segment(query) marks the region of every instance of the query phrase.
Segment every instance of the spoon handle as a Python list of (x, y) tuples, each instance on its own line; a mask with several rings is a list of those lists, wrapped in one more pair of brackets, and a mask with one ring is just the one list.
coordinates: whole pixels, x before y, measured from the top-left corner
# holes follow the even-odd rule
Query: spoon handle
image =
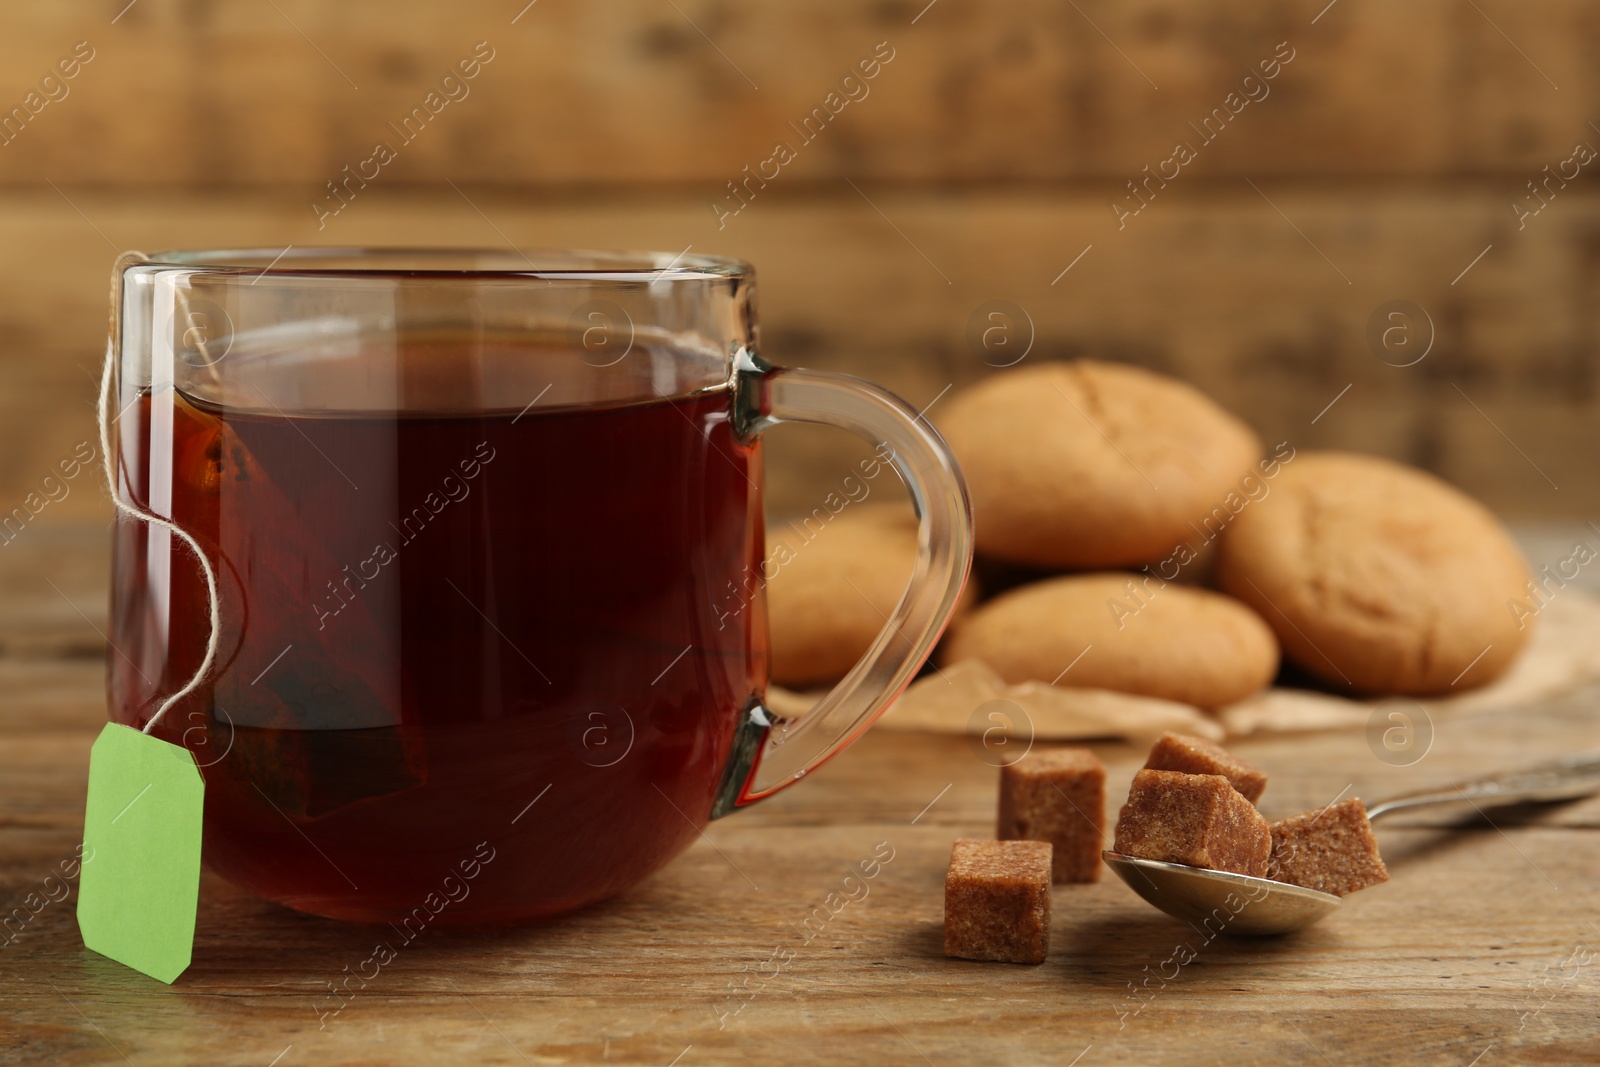
[(1495, 774), (1442, 787), (1396, 796), (1368, 808), (1369, 820), (1397, 811), (1431, 805), (1470, 801), (1476, 805), (1498, 806), (1530, 801), (1550, 801), (1579, 798), (1600, 791), (1600, 752), (1587, 752), (1527, 768)]

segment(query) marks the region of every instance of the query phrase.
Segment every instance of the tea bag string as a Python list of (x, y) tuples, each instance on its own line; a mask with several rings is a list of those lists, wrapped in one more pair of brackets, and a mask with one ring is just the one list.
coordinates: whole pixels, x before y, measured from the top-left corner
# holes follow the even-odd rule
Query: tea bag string
[(135, 518), (164, 528), (177, 536), (190, 548), (206, 579), (209, 610), (209, 634), (203, 659), (197, 669), (184, 685), (165, 699), (143, 727), (143, 732), (149, 735), (168, 710), (195, 690), (209, 672), (215, 659), (219, 644), (220, 622), (220, 603), (216, 573), (195, 537), (170, 520), (143, 509), (123, 498), (119, 491), (119, 483), (112, 459), (111, 438), (111, 396), (114, 378), (114, 347), (108, 342), (97, 409), (103, 464), (112, 501), (118, 510)]

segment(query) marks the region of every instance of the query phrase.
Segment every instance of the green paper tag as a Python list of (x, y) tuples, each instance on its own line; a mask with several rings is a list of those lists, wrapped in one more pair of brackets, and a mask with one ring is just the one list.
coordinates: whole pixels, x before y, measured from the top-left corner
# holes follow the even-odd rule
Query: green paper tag
[(170, 985), (190, 964), (198, 901), (204, 781), (190, 751), (121, 724), (107, 723), (91, 751), (84, 834), (85, 858), (80, 874), (77, 919), (86, 947)]

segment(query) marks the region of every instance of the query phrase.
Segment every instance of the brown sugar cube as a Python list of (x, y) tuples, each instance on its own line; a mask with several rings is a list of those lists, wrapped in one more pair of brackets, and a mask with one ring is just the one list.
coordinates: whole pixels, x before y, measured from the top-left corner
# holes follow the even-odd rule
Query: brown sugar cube
[(1144, 769), (1136, 772), (1126, 805), (1122, 806), (1115, 834), (1115, 851), (1130, 856), (1256, 876), (1265, 876), (1271, 851), (1271, 836), (1266, 819), (1222, 776)]
[(954, 843), (945, 885), (944, 954), (966, 959), (1038, 964), (1046, 959), (1050, 925), (1051, 845), (1045, 842), (960, 839)]
[(1388, 872), (1382, 859), (1363, 804), (1359, 799), (1351, 798), (1332, 805), (1271, 823), (1272, 852), (1267, 876), (1275, 880), (1341, 896), (1388, 880)]
[(1106, 769), (1100, 760), (1088, 749), (1063, 747), (1051, 749), (1036, 749), (1025, 758), (1001, 768), (997, 838), (1004, 840), (1046, 841), (1052, 845), (1052, 880), (1055, 884), (1095, 882), (1099, 878), (1104, 841)]
[(1253, 803), (1259, 799), (1267, 784), (1267, 775), (1260, 768), (1228, 752), (1219, 745), (1200, 738), (1165, 731), (1153, 746), (1145, 764), (1148, 769), (1176, 771), (1192, 774), (1220, 775), (1226, 778), (1240, 794)]

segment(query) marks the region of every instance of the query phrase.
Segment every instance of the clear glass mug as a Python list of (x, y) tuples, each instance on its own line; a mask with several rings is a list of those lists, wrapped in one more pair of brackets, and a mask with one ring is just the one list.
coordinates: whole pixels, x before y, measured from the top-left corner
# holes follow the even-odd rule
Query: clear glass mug
[[(210, 867), (247, 890), (306, 912), (355, 921), (488, 925), (561, 913), (629, 888), (686, 848), (706, 822), (791, 785), (859, 737), (916, 674), (950, 617), (970, 565), (971, 521), (963, 479), (938, 433), (891, 393), (849, 376), (773, 367), (758, 354), (752, 269), (732, 259), (658, 254), (300, 249), (130, 254), (116, 264), (107, 412), (116, 493), (132, 510), (171, 522), (200, 548), (161, 524), (125, 515), (115, 529), (109, 686), (111, 718), (141, 728), (168, 703), (152, 732), (193, 750), (206, 780), (204, 856)], [(802, 719), (783, 721), (763, 706), (767, 667), (761, 432), (785, 420), (832, 424), (868, 437), (909, 488), (921, 522), (918, 560), (906, 592), (870, 649), (844, 680)]]

